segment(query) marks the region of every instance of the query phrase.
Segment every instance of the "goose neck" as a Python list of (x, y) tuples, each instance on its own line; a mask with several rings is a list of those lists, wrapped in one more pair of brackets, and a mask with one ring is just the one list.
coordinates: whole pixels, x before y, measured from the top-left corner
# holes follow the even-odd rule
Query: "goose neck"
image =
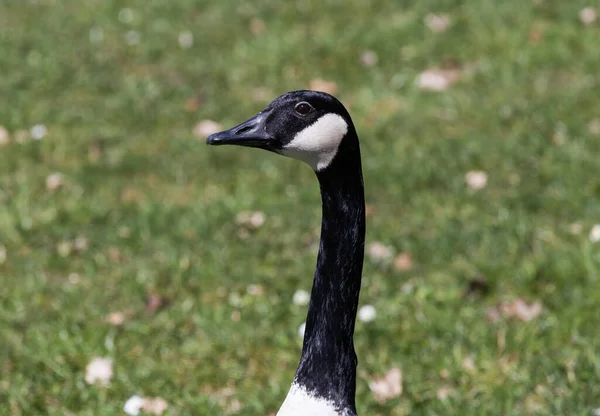
[(341, 166), (317, 174), (320, 182), (323, 210), (320, 245), (306, 325), (301, 361), (296, 376), (296, 382), (317, 395), (326, 398), (343, 407), (354, 409), (354, 401), (357, 361), (353, 343), (353, 335), (358, 304), (364, 253), (365, 221), (365, 209), (363, 184), (359, 154), (352, 164), (352, 158), (336, 158)]

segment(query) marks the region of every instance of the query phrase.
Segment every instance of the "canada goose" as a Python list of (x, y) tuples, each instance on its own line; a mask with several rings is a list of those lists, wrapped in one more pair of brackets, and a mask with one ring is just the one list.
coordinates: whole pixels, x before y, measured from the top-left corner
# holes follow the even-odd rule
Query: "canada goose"
[(277, 98), (259, 113), (245, 122), (228, 130), (210, 135), (206, 142), (211, 145), (236, 145), (260, 148), (307, 162), (315, 170), (320, 186), (322, 201), (322, 217), (321, 238), (305, 330), (301, 359), (289, 392), (277, 416), (356, 416), (355, 397), (357, 360), (353, 340), (364, 255), (365, 221), (365, 205), (359, 141), (350, 115), (341, 103), (331, 95), (321, 92), (302, 90), (287, 93)]

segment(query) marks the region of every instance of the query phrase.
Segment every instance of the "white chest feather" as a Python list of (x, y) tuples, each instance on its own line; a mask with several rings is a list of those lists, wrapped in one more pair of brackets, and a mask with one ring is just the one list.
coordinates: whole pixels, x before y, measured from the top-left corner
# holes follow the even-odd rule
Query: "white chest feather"
[(346, 416), (348, 412), (342, 411), (338, 411), (332, 403), (324, 398), (312, 395), (302, 387), (294, 383), (293, 383), (289, 392), (285, 400), (277, 414), (277, 416)]
[(315, 122), (298, 133), (291, 142), (283, 147), (282, 154), (302, 160), (318, 171), (327, 167), (336, 155), (339, 146), (348, 129), (348, 125), (344, 119), (339, 115), (334, 113), (329, 113), (321, 117)]

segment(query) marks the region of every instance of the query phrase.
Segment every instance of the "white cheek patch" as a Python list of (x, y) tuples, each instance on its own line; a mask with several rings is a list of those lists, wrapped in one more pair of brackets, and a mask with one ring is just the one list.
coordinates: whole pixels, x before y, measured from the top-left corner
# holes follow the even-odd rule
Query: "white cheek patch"
[(284, 147), (281, 153), (287, 156), (302, 160), (309, 164), (314, 170), (318, 171), (324, 169), (331, 163), (337, 152), (340, 144), (348, 129), (348, 125), (344, 119), (338, 114), (330, 113), (321, 117), (314, 123), (297, 133), (293, 140)]

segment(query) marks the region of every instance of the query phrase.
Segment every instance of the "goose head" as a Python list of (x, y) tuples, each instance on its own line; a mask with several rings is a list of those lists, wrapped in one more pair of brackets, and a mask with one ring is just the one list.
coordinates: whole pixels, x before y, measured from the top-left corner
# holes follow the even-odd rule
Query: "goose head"
[(346, 109), (335, 97), (323, 92), (300, 90), (286, 93), (273, 100), (266, 108), (246, 121), (228, 130), (210, 135), (207, 139), (208, 145), (235, 145), (260, 148), (304, 161), (318, 172), (328, 168), (338, 153), (344, 141), (351, 141), (356, 135), (352, 121)]

